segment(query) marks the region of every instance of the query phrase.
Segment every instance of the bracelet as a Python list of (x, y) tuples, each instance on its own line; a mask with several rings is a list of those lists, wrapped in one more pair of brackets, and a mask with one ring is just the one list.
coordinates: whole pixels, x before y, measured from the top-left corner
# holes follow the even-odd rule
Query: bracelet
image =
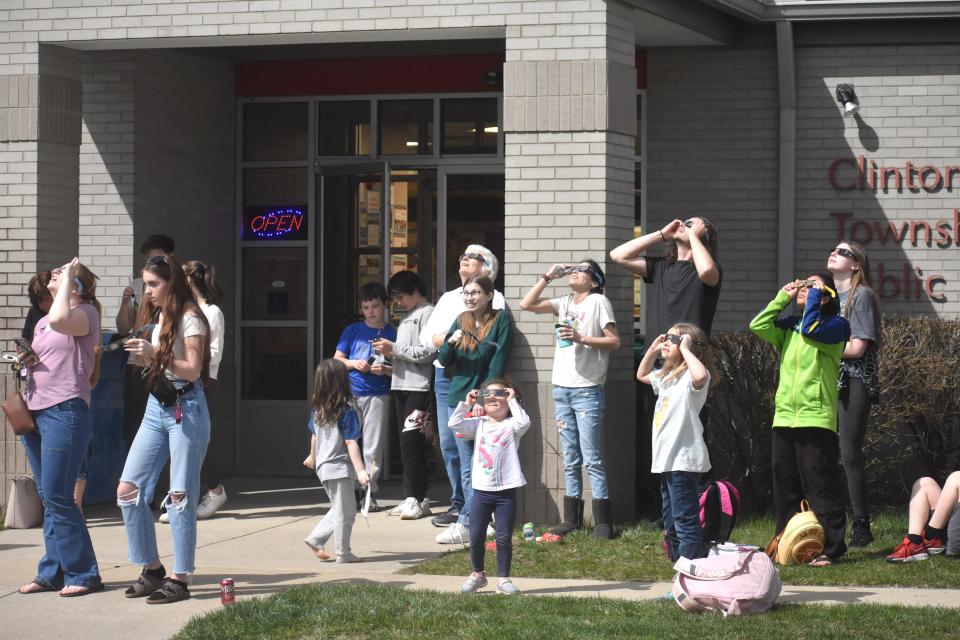
[(663, 230), (659, 230), (659, 232), (661, 236), (661, 240), (662, 242), (666, 242), (666, 240), (664, 235), (662, 231)]
[(549, 275), (543, 273), (542, 278), (545, 283), (550, 283), (552, 279)]

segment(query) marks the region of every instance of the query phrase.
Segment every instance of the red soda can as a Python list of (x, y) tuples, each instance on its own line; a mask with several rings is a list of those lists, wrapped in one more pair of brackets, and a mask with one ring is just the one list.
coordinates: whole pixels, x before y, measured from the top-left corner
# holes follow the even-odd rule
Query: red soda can
[(220, 581), (220, 589), (221, 605), (235, 604), (235, 589), (234, 580), (231, 578), (225, 578)]

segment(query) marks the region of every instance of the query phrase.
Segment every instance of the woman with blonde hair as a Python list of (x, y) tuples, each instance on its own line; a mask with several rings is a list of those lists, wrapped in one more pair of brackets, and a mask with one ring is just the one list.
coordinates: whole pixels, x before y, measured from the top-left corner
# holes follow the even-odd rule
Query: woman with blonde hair
[(853, 513), (850, 541), (851, 547), (864, 547), (873, 541), (870, 525), (862, 449), (872, 404), (879, 401), (879, 383), (877, 373), (877, 355), (880, 342), (880, 319), (879, 300), (870, 283), (868, 257), (862, 246), (852, 241), (842, 241), (831, 251), (827, 265), (837, 286), (838, 299), (842, 315), (850, 322), (851, 335), (844, 348), (840, 369), (838, 403), (838, 434), (843, 466)]
[(95, 351), (100, 338), (101, 307), (96, 298), (96, 276), (75, 257), (71, 262), (51, 272), (48, 288), (53, 297), (48, 315), (36, 322), (32, 346), (38, 361), (27, 369), (25, 400), (38, 428), (23, 437), (23, 443), (44, 504), (44, 535), (45, 553), (39, 564), (37, 576), (18, 590), (23, 594), (57, 590), (64, 597), (75, 597), (102, 590), (103, 586), (91, 540), (81, 512), (74, 499), (74, 487), (93, 431), (90, 411), (91, 391), (98, 376), (98, 362)]

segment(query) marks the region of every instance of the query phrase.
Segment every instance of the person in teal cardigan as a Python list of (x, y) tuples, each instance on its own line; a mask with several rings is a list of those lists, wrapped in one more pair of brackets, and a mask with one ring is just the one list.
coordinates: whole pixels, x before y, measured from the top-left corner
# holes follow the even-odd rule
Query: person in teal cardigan
[[(513, 322), (508, 311), (493, 309), (494, 282), (485, 275), (471, 278), (465, 282), (462, 293), (466, 310), (452, 324), (438, 353), (437, 359), (444, 368), (444, 373), (451, 376), (448, 402), (450, 407), (456, 407), (459, 402), (465, 400), (469, 392), (479, 388), (486, 379), (503, 377), (512, 344)], [(469, 516), (472, 493), (471, 475), (472, 467), (473, 441), (457, 438), (461, 464), (461, 477), (465, 500), (456, 526), (452, 525), (446, 535), (460, 538), (459, 542), (469, 545)], [(437, 426), (441, 429), (450, 428), (445, 424)]]
[[(777, 534), (781, 533), (789, 520), (800, 508), (801, 499), (807, 500), (824, 528), (825, 542), (823, 553), (808, 563), (813, 566), (826, 566), (838, 560), (846, 551), (843, 491), (845, 487), (840, 467), (837, 433), (837, 384), (840, 359), (850, 332), (849, 324), (839, 313), (839, 302), (832, 276), (827, 271), (786, 284), (750, 324), (750, 331), (780, 351), (780, 371), (771, 439), (773, 487)], [(778, 316), (794, 300), (802, 310), (802, 315)]]

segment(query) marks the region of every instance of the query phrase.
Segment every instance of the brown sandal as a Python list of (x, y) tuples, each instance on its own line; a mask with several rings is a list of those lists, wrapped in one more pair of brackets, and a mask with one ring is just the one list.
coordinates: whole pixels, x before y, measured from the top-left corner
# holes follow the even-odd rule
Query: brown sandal
[(170, 578), (166, 578), (161, 586), (151, 594), (146, 600), (147, 604), (165, 604), (187, 599), (191, 598), (187, 583)]
[(134, 598), (147, 597), (163, 585), (165, 578), (158, 578), (148, 573), (145, 569), (138, 578), (138, 580), (125, 590), (124, 595), (128, 598)]

